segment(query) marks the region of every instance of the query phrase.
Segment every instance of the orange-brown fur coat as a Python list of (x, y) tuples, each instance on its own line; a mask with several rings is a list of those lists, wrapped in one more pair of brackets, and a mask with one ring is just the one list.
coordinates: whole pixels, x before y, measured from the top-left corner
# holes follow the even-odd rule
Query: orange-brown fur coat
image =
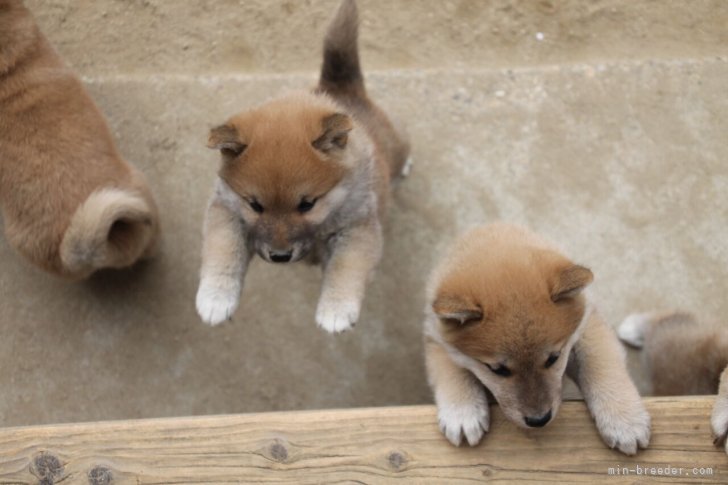
[(248, 263), (255, 254), (268, 262), (287, 263), (304, 259), (322, 264), (324, 271), (323, 285), (315, 317), (319, 326), (332, 333), (344, 331), (357, 322), (368, 276), (380, 259), (382, 248), (382, 224), (388, 200), (391, 179), (402, 174), (409, 151), (407, 139), (367, 96), (359, 61), (357, 43), (358, 21), (356, 5), (353, 0), (343, 0), (324, 40), (324, 57), (319, 84), (313, 91), (286, 95), (234, 116), (210, 132), (209, 146), (221, 151), (223, 162), (205, 220), (201, 279), (195, 306), (204, 322), (215, 325), (229, 318), (237, 308)]
[(104, 119), (79, 80), (64, 64), (39, 30), (30, 13), (19, 0), (0, 0), (0, 201), (6, 238), (13, 247), (33, 263), (47, 271), (72, 279), (83, 278), (100, 268), (128, 266), (150, 251), (157, 237), (158, 227), (156, 207), (143, 176), (119, 156)]
[[(631, 346), (642, 349), (642, 355), (650, 376), (651, 386), (651, 394), (660, 396), (675, 395), (698, 395), (717, 394), (712, 414), (711, 422), (716, 444), (724, 444), (728, 433), (728, 328), (724, 323), (716, 321), (700, 321), (691, 313), (675, 311), (665, 311), (629, 315), (621, 324), (618, 331), (619, 336), (623, 341)], [(728, 453), (728, 442), (725, 451)]]
[(486, 389), (492, 393), (505, 415), (519, 427), (543, 427), (555, 418), (561, 401), (562, 380), (565, 373), (577, 383), (605, 443), (629, 455), (648, 444), (651, 420), (626, 369), (623, 352), (612, 330), (599, 316), (584, 292), (594, 277), (589, 269), (571, 262), (553, 244), (526, 230), (503, 222), (473, 229), (461, 237), (434, 272), (429, 283), (425, 325), (425, 349), (427, 373), (435, 398), (441, 430), (452, 443), (458, 445), (464, 437), (471, 446), (478, 443), (490, 425)]

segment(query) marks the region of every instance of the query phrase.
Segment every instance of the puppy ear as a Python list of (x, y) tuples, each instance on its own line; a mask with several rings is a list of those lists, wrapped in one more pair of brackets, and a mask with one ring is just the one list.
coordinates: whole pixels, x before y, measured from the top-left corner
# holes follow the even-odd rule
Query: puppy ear
[(469, 304), (457, 297), (445, 296), (439, 296), (432, 305), (433, 310), (444, 323), (460, 327), (470, 323), (475, 323), (483, 319), (483, 315), (482, 309), (475, 305)]
[(581, 293), (583, 289), (593, 281), (593, 273), (588, 268), (578, 265), (571, 265), (560, 271), (557, 276), (556, 280), (551, 289), (551, 298), (553, 302), (558, 302), (575, 297)]
[(236, 158), (241, 155), (247, 146), (240, 139), (239, 133), (235, 127), (229, 124), (225, 124), (216, 127), (211, 130), (208, 140), (208, 148), (220, 150), (224, 161), (228, 161)]
[(347, 115), (340, 113), (335, 113), (322, 118), (322, 135), (312, 142), (313, 147), (322, 152), (328, 154), (339, 150), (343, 150), (346, 146), (348, 141), (348, 134), (353, 128), (352, 120)]

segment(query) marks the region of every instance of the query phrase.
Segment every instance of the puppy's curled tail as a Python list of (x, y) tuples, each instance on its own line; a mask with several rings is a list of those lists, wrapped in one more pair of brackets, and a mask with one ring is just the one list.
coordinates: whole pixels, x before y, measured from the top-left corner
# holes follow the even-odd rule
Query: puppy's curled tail
[(642, 348), (644, 344), (646, 331), (653, 321), (653, 314), (649, 313), (634, 313), (627, 316), (618, 327), (617, 332), (619, 339), (623, 342), (635, 348)]
[(679, 325), (686, 324), (694, 324), (695, 320), (693, 316), (689, 313), (676, 310), (665, 310), (640, 313), (634, 313), (626, 317), (618, 327), (617, 332), (619, 339), (623, 342), (635, 348), (642, 348), (650, 337), (657, 329), (674, 328), (675, 324)]
[(364, 90), (364, 82), (359, 60), (358, 45), (358, 12), (355, 0), (342, 0), (337, 12), (329, 27), (324, 40), (324, 47), (323, 64), (320, 77), (319, 86), (321, 90), (335, 94), (361, 94)]
[(157, 229), (156, 210), (140, 195), (135, 192), (118, 188), (107, 187), (93, 192), (76, 210), (64, 235), (60, 247), (60, 258), (64, 273), (73, 278), (85, 278), (98, 269), (107, 268), (120, 268), (129, 266), (150, 251), (156, 238)]

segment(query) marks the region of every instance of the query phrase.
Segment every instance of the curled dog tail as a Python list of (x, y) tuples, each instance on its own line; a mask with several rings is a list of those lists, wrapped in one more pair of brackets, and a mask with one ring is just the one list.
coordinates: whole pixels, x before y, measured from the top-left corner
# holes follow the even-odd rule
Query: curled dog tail
[(686, 324), (691, 325), (695, 324), (695, 317), (689, 313), (676, 310), (664, 310), (641, 313), (634, 313), (626, 317), (619, 326), (617, 330), (617, 334), (620, 340), (629, 345), (635, 348), (642, 348), (650, 337), (653, 336), (658, 329), (663, 330)]
[(156, 238), (157, 229), (156, 210), (138, 193), (117, 188), (103, 188), (92, 193), (76, 210), (64, 234), (60, 247), (60, 259), (65, 273), (72, 277), (84, 278), (100, 268), (121, 268), (133, 264), (149, 250)]
[(642, 348), (645, 342), (645, 335), (649, 327), (654, 321), (654, 313), (634, 313), (627, 316), (618, 327), (617, 332), (619, 339), (623, 342), (635, 348)]
[(359, 61), (358, 44), (358, 12), (355, 0), (342, 0), (337, 12), (329, 27), (324, 40), (324, 46), (323, 63), (319, 83), (319, 90), (333, 94), (359, 94), (364, 92), (364, 80)]

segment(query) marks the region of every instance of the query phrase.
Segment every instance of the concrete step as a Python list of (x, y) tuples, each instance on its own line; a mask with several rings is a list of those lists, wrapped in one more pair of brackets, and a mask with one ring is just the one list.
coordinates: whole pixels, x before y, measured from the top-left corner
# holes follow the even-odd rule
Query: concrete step
[[(646, 0), (602, 0), (585, 2), (581, 0), (397, 0), (360, 0), (362, 20), (361, 43), (363, 61), (367, 70), (442, 68), (501, 67), (590, 62), (612, 60), (702, 58), (728, 54), (728, 2), (721, 0)], [(74, 67), (84, 74), (133, 73), (186, 73), (275, 72), (312, 71), (319, 65), (321, 40), (326, 25), (340, 0), (212, 0), (190, 1), (151, 0), (135, 1), (101, 0), (80, 3), (67, 0), (26, 0), (50, 39)]]
[(360, 323), (353, 332), (333, 337), (316, 328), (313, 318), (321, 279), (318, 269), (301, 265), (284, 267), (254, 262), (234, 322), (211, 330), (199, 321), (194, 309), (203, 212), (218, 163), (217, 155), (204, 147), (208, 129), (231, 114), (285, 90), (312, 86), (316, 74), (190, 74), (98, 73), (86, 76), (87, 85), (109, 119), (122, 153), (145, 171), (160, 204), (164, 239), (159, 257), (130, 271), (103, 273), (83, 284), (69, 284), (32, 269), (0, 240), (0, 390), (0, 423), (7, 425), (279, 410), (424, 403), (431, 401), (422, 364), (421, 326), (425, 280), (439, 251), (467, 226), (500, 218), (525, 224), (560, 242), (576, 260), (592, 267), (596, 276), (593, 289), (603, 313), (613, 324), (632, 311), (676, 306), (717, 318), (728, 311), (726, 291), (728, 196), (728, 99), (725, 95), (728, 63), (725, 59), (628, 61), (499, 69), (437, 69), (376, 71), (367, 78), (372, 97), (408, 123), (413, 142), (415, 164), (411, 176), (396, 189), (387, 228), (384, 259), (369, 289)]

